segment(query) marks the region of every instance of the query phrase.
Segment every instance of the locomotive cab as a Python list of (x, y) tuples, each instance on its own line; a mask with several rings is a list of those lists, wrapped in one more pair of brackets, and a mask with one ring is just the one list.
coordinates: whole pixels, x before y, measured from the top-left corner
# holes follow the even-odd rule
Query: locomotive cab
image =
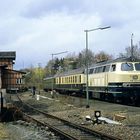
[(89, 69), (89, 89), (92, 94), (93, 97), (98, 98), (105, 100), (116, 101), (116, 100), (120, 102), (120, 101), (133, 102), (138, 101), (140, 98), (140, 93), (139, 95), (140, 87), (140, 62), (138, 61), (131, 61), (128, 59), (124, 60), (115, 60), (111, 62), (106, 63), (102, 63), (94, 66)]

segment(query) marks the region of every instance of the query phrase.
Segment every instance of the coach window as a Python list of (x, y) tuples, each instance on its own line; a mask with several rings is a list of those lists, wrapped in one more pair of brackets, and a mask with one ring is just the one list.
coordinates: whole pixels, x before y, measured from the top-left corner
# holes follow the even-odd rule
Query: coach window
[(75, 83), (77, 83), (77, 76), (75, 76)]
[(73, 75), (73, 82), (72, 80), (73, 84), (75, 81), (75, 77)]
[(116, 69), (116, 65), (114, 63), (111, 67), (111, 71), (115, 71)]
[(79, 77), (79, 81), (81, 84), (81, 74)]
[(59, 84), (61, 84), (61, 78), (59, 76)]
[(70, 83), (72, 83), (72, 75), (70, 78)]

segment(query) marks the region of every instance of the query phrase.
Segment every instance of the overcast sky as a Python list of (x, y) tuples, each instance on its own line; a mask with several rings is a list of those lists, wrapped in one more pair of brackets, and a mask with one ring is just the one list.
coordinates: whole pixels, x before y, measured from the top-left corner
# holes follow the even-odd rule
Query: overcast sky
[[(43, 67), (51, 58), (51, 54), (66, 51), (69, 53), (75, 52), (77, 54), (85, 48), (85, 29), (92, 29), (100, 27), (111, 26), (111, 28), (106, 30), (99, 30), (89, 33), (89, 47), (93, 52), (97, 53), (101, 51), (105, 51), (107, 53), (112, 54), (117, 57), (120, 52), (123, 52), (126, 47), (130, 45), (130, 40), (132, 32), (134, 35), (134, 45), (140, 41), (140, 0), (0, 0), (0, 51), (16, 51), (16, 58), (15, 69), (25, 68), (31, 66), (38, 66), (39, 62)], [(64, 57), (68, 54), (62, 54), (58, 57)]]

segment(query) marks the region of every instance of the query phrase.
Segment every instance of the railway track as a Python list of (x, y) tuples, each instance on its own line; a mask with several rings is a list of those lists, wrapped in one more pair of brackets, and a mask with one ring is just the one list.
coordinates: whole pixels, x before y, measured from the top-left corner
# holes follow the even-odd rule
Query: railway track
[[(92, 97), (93, 98), (89, 98), (89, 100), (95, 100), (108, 103), (116, 104), (128, 106), (136, 107), (140, 107), (140, 102), (137, 102), (137, 104), (132, 103), (128, 102), (130, 103), (126, 103), (121, 101), (111, 101), (107, 99), (105, 99), (105, 100)], [(70, 95), (63, 94), (59, 94), (62, 96), (64, 96), (69, 97), (67, 96), (71, 97), (69, 96), (73, 97), (81, 99), (79, 98), (83, 99), (86, 98), (86, 97), (74, 95), (75, 94), (72, 95), (68, 94)]]
[[(24, 112), (25, 117), (31, 120), (36, 122), (38, 124), (49, 127), (49, 128), (57, 134), (63, 139), (76, 140), (95, 140), (93, 139), (100, 140), (100, 139), (107, 140), (120, 140), (119, 138), (112, 136), (96, 131), (89, 129), (80, 125), (77, 125), (73, 123), (63, 119), (56, 116), (51, 115), (47, 113), (33, 107), (32, 105), (25, 103), (18, 97), (19, 101), (15, 104)], [(27, 111), (28, 109), (28, 113)]]

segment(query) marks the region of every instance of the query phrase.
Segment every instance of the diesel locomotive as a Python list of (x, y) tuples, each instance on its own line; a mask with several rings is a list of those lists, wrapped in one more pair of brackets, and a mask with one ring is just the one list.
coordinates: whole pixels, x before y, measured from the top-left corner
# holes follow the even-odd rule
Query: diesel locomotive
[[(125, 102), (136, 103), (136, 104), (140, 102), (140, 60), (136, 59), (129, 57), (131, 58), (118, 58), (114, 60), (110, 60), (102, 62), (97, 63), (93, 65), (88, 68), (88, 90), (90, 98), (94, 97), (99, 99), (112, 101), (115, 102), (120, 102), (124, 103)], [(82, 69), (78, 69), (54, 75), (53, 77), (46, 78), (44, 79), (45, 85), (45, 90), (49, 90), (53, 89), (59, 92), (60, 93), (71, 94), (75, 94), (79, 96), (86, 96), (86, 83), (87, 73), (85, 69), (81, 68)]]

